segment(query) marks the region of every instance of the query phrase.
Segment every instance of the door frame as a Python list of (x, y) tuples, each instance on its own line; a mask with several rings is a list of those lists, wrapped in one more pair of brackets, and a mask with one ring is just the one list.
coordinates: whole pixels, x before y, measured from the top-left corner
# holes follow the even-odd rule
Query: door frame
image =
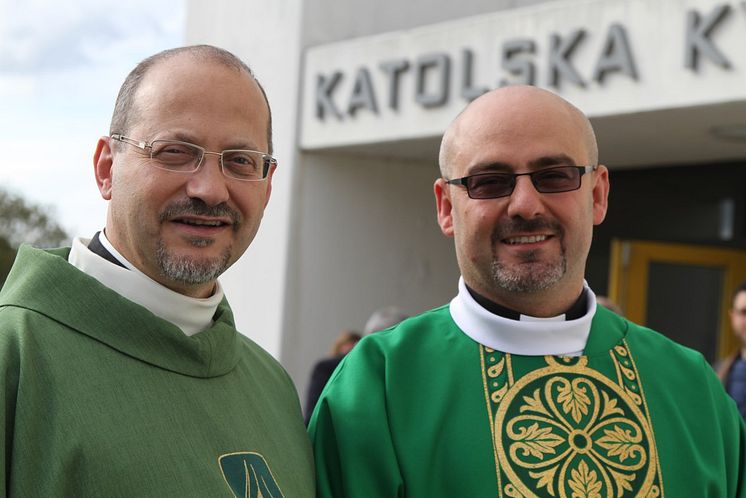
[(612, 239), (611, 250), (608, 295), (615, 302), (621, 306), (627, 318), (636, 323), (645, 325), (647, 320), (647, 294), (650, 263), (687, 264), (721, 269), (723, 273), (720, 308), (720, 316), (716, 350), (719, 360), (738, 349), (740, 345), (732, 332), (728, 312), (731, 307), (731, 296), (737, 285), (746, 280), (746, 251), (716, 247), (663, 242)]

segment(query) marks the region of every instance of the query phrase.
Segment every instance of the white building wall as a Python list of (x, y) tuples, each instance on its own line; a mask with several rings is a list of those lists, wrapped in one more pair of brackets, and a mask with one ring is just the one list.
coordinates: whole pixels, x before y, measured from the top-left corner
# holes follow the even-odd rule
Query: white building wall
[(441, 235), (435, 217), (435, 203), (431, 187), (439, 171), (435, 162), (402, 161), (350, 156), (332, 156), (305, 154), (301, 160), (301, 194), (299, 198), (298, 243), (292, 250), (293, 283), (288, 289), (292, 305), (286, 310), (288, 321), (283, 333), (282, 361), (294, 377), (300, 392), (304, 394), (312, 362), (325, 355), (332, 341), (343, 328), (361, 330), (368, 316), (382, 306), (397, 305), (411, 315), (444, 303), (455, 293), (458, 273), (451, 242)]

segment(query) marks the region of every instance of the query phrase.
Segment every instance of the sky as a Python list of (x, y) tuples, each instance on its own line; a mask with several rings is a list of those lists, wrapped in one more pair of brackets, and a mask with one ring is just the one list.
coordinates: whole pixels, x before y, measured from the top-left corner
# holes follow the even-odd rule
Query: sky
[(49, 211), (71, 236), (89, 237), (104, 226), (107, 204), (100, 196), (94, 179), (92, 159), (98, 137), (107, 134), (114, 104), (119, 87), (130, 70), (142, 59), (164, 49), (184, 45), (185, 4), (183, 0), (72, 0), (65, 2), (33, 0), (0, 0), (0, 150), (3, 156), (0, 162), (0, 186)]

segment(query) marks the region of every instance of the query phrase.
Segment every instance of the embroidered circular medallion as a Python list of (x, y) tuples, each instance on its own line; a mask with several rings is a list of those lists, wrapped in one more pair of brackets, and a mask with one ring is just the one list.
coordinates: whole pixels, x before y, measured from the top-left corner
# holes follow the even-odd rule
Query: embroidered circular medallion
[(654, 483), (657, 466), (657, 456), (653, 436), (647, 420), (633, 399), (620, 387), (596, 371), (585, 367), (587, 360), (580, 357), (571, 366), (551, 359), (550, 365), (525, 375), (507, 390), (495, 416), (495, 446), (499, 464), (510, 482), (503, 482), (505, 495), (526, 497), (547, 496), (563, 498), (618, 498), (634, 496), (656, 496), (660, 490)]

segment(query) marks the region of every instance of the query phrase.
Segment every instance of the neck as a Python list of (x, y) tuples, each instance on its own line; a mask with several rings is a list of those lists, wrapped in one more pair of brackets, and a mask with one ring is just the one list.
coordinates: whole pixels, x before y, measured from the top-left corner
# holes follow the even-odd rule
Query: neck
[(215, 291), (216, 285), (215, 281), (200, 285), (189, 285), (183, 284), (179, 285), (166, 281), (160, 281), (159, 283), (172, 290), (189, 297), (196, 298), (207, 298), (213, 295)]
[[(521, 320), (521, 317), (527, 314), (519, 312), (496, 303), (481, 295), (465, 284), (469, 293), (477, 303), (488, 311), (496, 315), (513, 320)], [(574, 320), (584, 316), (587, 312), (587, 294), (584, 288), (573, 304), (562, 312), (551, 317), (558, 317), (564, 315), (564, 320)], [(536, 315), (530, 315), (528, 316), (536, 317)]]
[(470, 282), (465, 282), (468, 288), (476, 292), (481, 298), (492, 302), (500, 307), (509, 309), (519, 314), (541, 318), (553, 317), (564, 314), (575, 306), (583, 294), (583, 283), (566, 290), (555, 287), (540, 292), (509, 292), (499, 288), (498, 292), (483, 289), (478, 286), (472, 286)]

